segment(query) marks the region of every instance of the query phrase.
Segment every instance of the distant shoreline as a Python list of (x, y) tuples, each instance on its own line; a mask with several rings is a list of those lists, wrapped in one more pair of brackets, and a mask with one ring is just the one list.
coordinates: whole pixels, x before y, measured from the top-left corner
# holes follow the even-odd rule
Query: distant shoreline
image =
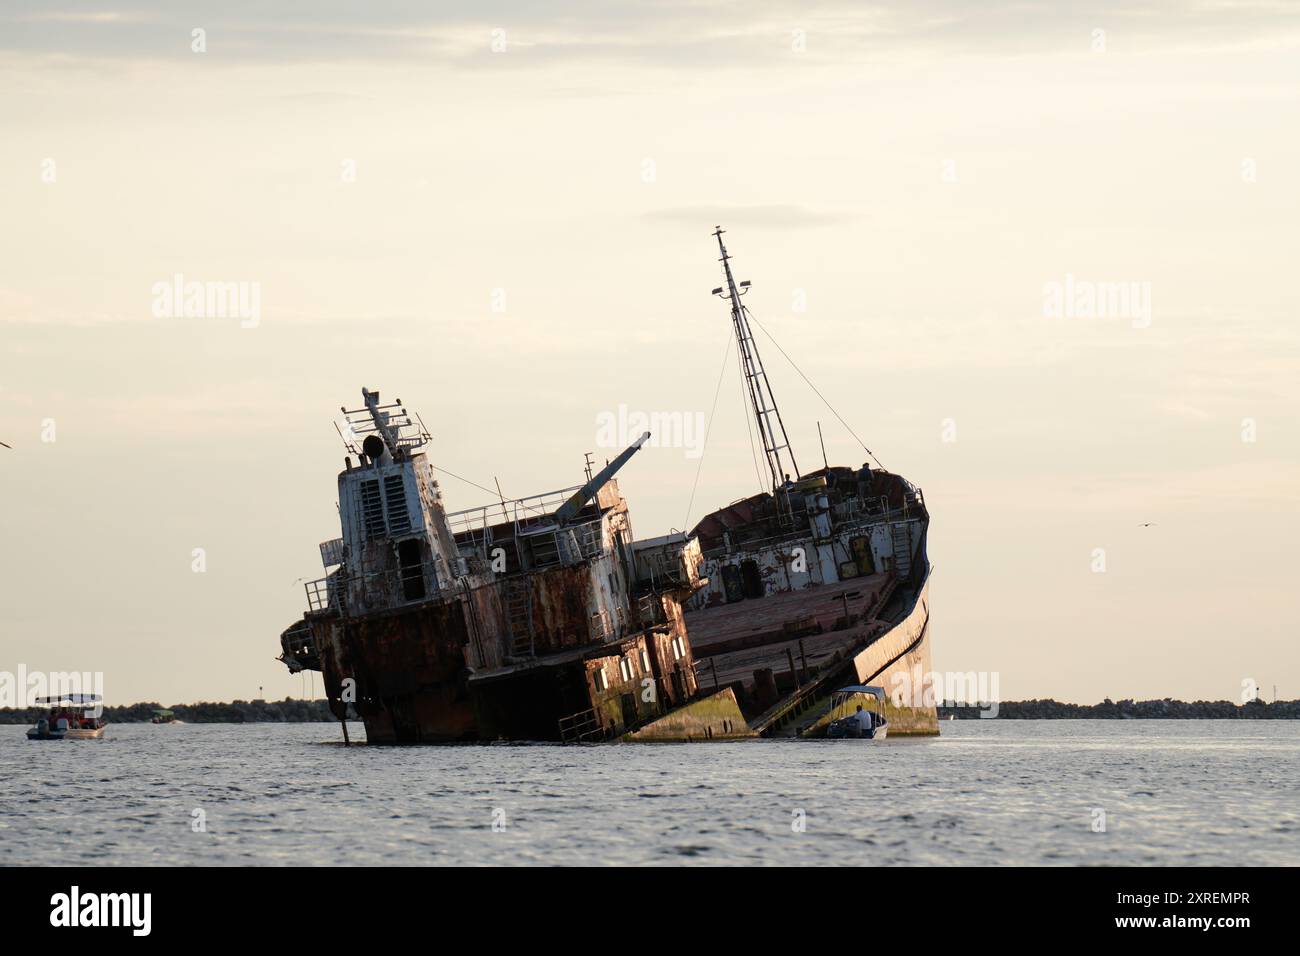
[[(1115, 702), (1107, 698), (1100, 704), (1086, 705), (1059, 702), (1053, 699), (1036, 699), (1024, 701), (1006, 701), (998, 703), (996, 719), (1014, 720), (1125, 719), (1209, 719), (1222, 720), (1245, 719), (1300, 719), (1300, 700), (1267, 702), (1257, 700), (1244, 704), (1236, 704), (1230, 701), (1185, 701), (1170, 699), (1136, 701), (1131, 699)], [(981, 719), (981, 705), (958, 705), (946, 704), (937, 708), (940, 720), (954, 719)]]
[[(280, 701), (255, 700), (251, 701), (209, 702), (163, 705), (157, 702), (142, 702), (129, 705), (104, 707), (102, 717), (109, 723), (149, 723), (157, 710), (169, 709), (177, 721), (184, 723), (300, 723), (337, 722), (325, 699), (309, 700), (287, 698)], [(45, 708), (0, 708), (0, 724), (32, 724), (49, 711)]]
[[(1040, 699), (998, 702), (996, 719), (1013, 720), (1125, 719), (1278, 719), (1289, 720), (1300, 719), (1300, 700), (1238, 704), (1228, 701), (1185, 701), (1168, 699), (1105, 701), (1099, 704), (1085, 705)], [(337, 722), (325, 699), (309, 700), (287, 698), (279, 702), (266, 700), (173, 704), (167, 708), (182, 723), (306, 723)], [(157, 702), (142, 702), (129, 705), (103, 708), (103, 718), (110, 723), (148, 723), (163, 705)], [(33, 724), (48, 711), (44, 708), (0, 708), (0, 724)], [(948, 703), (937, 708), (939, 719), (980, 719), (985, 708), (978, 705), (955, 705)]]

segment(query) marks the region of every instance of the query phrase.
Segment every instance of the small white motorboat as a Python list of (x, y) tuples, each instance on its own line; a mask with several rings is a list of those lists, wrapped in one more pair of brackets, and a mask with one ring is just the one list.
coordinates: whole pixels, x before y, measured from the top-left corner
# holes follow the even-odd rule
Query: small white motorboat
[(831, 739), (855, 739), (884, 740), (888, 732), (888, 721), (883, 712), (885, 697), (883, 688), (864, 685), (856, 685), (837, 689), (832, 695), (832, 713), (840, 706), (851, 703), (854, 698), (864, 694), (875, 697), (878, 702), (879, 711), (866, 709), (861, 703), (857, 704), (855, 712), (831, 722), (827, 728), (826, 736)]

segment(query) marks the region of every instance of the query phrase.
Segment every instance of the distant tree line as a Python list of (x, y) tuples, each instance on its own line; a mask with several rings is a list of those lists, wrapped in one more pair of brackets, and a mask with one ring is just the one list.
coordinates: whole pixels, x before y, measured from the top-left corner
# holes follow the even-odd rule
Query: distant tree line
[[(1099, 704), (1087, 705), (1058, 702), (1052, 699), (1036, 699), (1025, 701), (1003, 701), (998, 704), (997, 717), (1001, 719), (1300, 719), (1300, 700), (1267, 702), (1256, 700), (1241, 705), (1228, 701), (1202, 701), (1186, 702), (1169, 698), (1140, 701), (1127, 699), (1116, 702), (1108, 698)], [(940, 718), (977, 719), (982, 709), (981, 705), (946, 702), (938, 710)]]
[[(173, 712), (177, 720), (188, 723), (321, 722), (336, 720), (324, 699), (306, 700), (287, 698), (282, 701), (238, 700), (229, 703), (205, 702), (190, 704), (173, 704), (166, 708)], [(133, 723), (148, 722), (153, 718), (155, 710), (165, 709), (159, 702), (142, 702), (129, 705), (104, 707), (103, 716), (108, 723)], [(48, 708), (0, 708), (0, 724), (33, 724), (48, 713)]]
[[(1300, 719), (1300, 700), (1237, 704), (1230, 701), (1201, 701), (1187, 702), (1171, 699), (1139, 701), (1128, 699), (1115, 702), (1108, 698), (1099, 704), (1089, 705), (1065, 703), (1050, 699), (999, 702), (997, 717), (1003, 719)], [(324, 699), (308, 700), (286, 698), (282, 701), (201, 702), (192, 704), (173, 704), (169, 708), (178, 720), (189, 723), (247, 723), (332, 722), (336, 720)], [(104, 719), (110, 723), (147, 723), (162, 706), (156, 702), (141, 702), (129, 705), (103, 708)], [(33, 724), (48, 712), (46, 708), (0, 708), (0, 724)], [(940, 719), (977, 719), (984, 708), (976, 704), (946, 702), (937, 708)]]

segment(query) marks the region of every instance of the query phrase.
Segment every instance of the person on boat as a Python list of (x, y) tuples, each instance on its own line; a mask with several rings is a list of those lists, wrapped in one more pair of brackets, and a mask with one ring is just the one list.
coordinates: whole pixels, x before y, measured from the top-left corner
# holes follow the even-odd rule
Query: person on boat
[(857, 705), (855, 716), (864, 735), (870, 736), (874, 728), (874, 717), (872, 712), (865, 710), (863, 705)]

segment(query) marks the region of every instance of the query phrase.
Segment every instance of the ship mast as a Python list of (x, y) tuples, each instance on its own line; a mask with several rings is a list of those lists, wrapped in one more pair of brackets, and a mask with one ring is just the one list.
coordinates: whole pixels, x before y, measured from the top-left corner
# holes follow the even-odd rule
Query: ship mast
[[(799, 473), (783, 422), (748, 321), (747, 310), (741, 302), (741, 296), (748, 291), (750, 281), (736, 283), (729, 264), (729, 256), (722, 239), (723, 231), (719, 225), (713, 235), (718, 239), (726, 285), (713, 290), (714, 294), (730, 301), (733, 326), (739, 350), (741, 365), (759, 433), (762, 437), (774, 494), (784, 489), (787, 476), (798, 480)], [(778, 493), (778, 499), (784, 500), (786, 496)], [(787, 457), (789, 462), (789, 468), (784, 464)]]

